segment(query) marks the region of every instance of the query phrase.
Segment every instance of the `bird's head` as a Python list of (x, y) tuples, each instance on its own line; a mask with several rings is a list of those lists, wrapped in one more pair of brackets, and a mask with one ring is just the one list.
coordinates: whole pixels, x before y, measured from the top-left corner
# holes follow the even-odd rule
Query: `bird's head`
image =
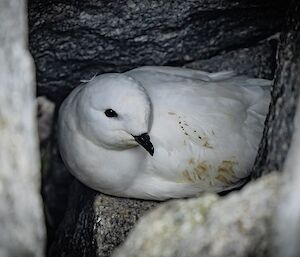
[(101, 75), (86, 84), (79, 96), (79, 102), (77, 110), (77, 125), (80, 129), (82, 134), (87, 138), (93, 142), (101, 145), (106, 148), (119, 150), (126, 149), (140, 145), (144, 148), (152, 155), (154, 154), (154, 149), (148, 134), (151, 126), (151, 102), (145, 90), (139, 82), (128, 76), (121, 74), (112, 74)]

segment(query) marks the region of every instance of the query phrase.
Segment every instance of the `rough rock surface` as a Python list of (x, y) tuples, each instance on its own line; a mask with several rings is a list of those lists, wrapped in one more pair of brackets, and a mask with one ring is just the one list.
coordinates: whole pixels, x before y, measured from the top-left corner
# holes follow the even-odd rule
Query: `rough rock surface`
[(41, 198), (40, 195), (40, 182), (39, 163), (37, 131), (35, 119), (34, 80), (34, 70), (32, 60), (27, 49), (26, 41), (27, 37), (25, 1), (13, 0), (2, 0), (0, 4), (0, 80), (1, 87), (0, 94), (0, 226), (1, 230), (0, 237), (0, 257), (41, 257), (44, 253), (44, 224)]
[[(300, 102), (298, 99), (298, 108), (295, 119), (295, 130), (288, 157), (285, 165), (285, 169), (282, 192), (278, 206), (277, 214), (275, 218), (275, 231), (277, 235), (275, 238), (274, 247), (274, 256), (283, 257), (298, 257), (300, 254), (300, 247), (299, 243), (300, 231), (300, 164), (299, 154), (300, 148)], [(298, 84), (300, 87), (300, 73), (298, 73)]]
[(226, 70), (234, 70), (237, 74), (242, 75), (247, 75), (251, 77), (270, 79), (271, 81), (274, 77), (274, 73), (276, 65), (276, 53), (279, 34), (262, 41), (255, 45), (226, 52), (221, 53), (208, 59), (200, 60), (186, 64), (184, 67), (207, 71), (210, 72), (214, 72)]
[[(300, 99), (298, 96), (298, 103), (294, 126), (295, 131), (291, 141), (291, 146), (284, 169), (285, 173), (285, 177), (283, 189), (283, 193), (278, 206), (278, 211), (275, 223), (276, 225), (277, 238), (276, 236), (274, 256), (287, 257), (296, 257), (300, 256), (300, 247), (299, 243), (300, 233), (300, 160), (299, 156), (300, 148)], [(300, 4), (297, 5), (296, 1), (294, 1), (294, 8), (292, 8), (292, 18), (289, 22), (293, 29), (288, 37), (293, 43), (289, 49), (295, 53), (293, 61), (289, 64), (290, 70), (286, 75), (290, 75), (289, 83), (295, 83), (295, 85), (299, 91), (300, 83)]]
[(51, 247), (49, 257), (64, 256), (79, 256), (84, 257), (99, 256), (103, 257), (110, 256), (114, 248), (124, 241), (128, 233), (137, 221), (140, 216), (157, 205), (159, 203), (152, 201), (146, 201), (133, 199), (117, 198), (99, 193), (88, 188), (76, 181), (71, 185), (70, 194), (69, 205), (63, 222), (58, 231), (56, 241)]
[(42, 169), (42, 193), (44, 205), (44, 209), (46, 218), (48, 246), (53, 240), (55, 232), (63, 218), (67, 207), (69, 187), (72, 184), (73, 178), (63, 164), (57, 148), (55, 116), (56, 112), (54, 103), (43, 97), (38, 97), (38, 124), (40, 143), (40, 149)]
[(75, 1), (65, 1), (61, 0), (51, 1), (29, 0), (30, 48), (36, 63), (39, 94), (46, 95), (58, 102), (73, 88), (79, 84), (81, 79), (89, 79), (95, 74), (128, 70), (135, 67), (145, 65), (173, 65), (180, 66), (200, 59), (209, 58), (222, 52), (253, 45), (258, 41), (271, 35), (280, 30), (283, 18), (285, 5), (280, 1), (236, 0), (232, 1), (212, 0), (163, 1), (159, 0), (152, 1), (122, 0), (116, 2), (103, 0)]
[(300, 89), (299, 83), (300, 61), (300, 3), (297, 1), (292, 1), (288, 14), (288, 18), (286, 26), (281, 36), (278, 52), (278, 67), (276, 72), (275, 81), (271, 92), (272, 98), (269, 112), (266, 123), (263, 139), (260, 145), (257, 158), (253, 170), (253, 176), (256, 178), (264, 174), (274, 170), (281, 171), (283, 167), (284, 162), (287, 155), (293, 133), (294, 125), (293, 121)]
[(38, 129), (39, 141), (41, 145), (43, 145), (47, 143), (51, 137), (52, 131), (54, 114), (55, 108), (55, 104), (47, 99), (46, 97), (38, 97), (37, 100), (37, 111), (38, 125)]
[(141, 219), (126, 241), (124, 245), (113, 254), (114, 257), (133, 257), (137, 256), (152, 257), (196, 257), (200, 256), (215, 257), (232, 256), (239, 257), (250, 256), (265, 257), (270, 256), (271, 237), (272, 227), (270, 221), (276, 208), (280, 182), (280, 175), (277, 173), (273, 173), (254, 183), (248, 184), (242, 191), (233, 193), (225, 198), (217, 198), (216, 195), (210, 194), (196, 199), (172, 201), (159, 207)]

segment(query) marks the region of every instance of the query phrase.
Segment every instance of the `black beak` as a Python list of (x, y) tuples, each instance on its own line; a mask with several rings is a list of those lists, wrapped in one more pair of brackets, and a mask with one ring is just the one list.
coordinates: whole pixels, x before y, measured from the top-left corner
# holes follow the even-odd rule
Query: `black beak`
[(139, 136), (133, 136), (136, 141), (137, 142), (149, 152), (152, 157), (154, 153), (154, 148), (150, 140), (150, 138), (148, 134), (145, 133)]

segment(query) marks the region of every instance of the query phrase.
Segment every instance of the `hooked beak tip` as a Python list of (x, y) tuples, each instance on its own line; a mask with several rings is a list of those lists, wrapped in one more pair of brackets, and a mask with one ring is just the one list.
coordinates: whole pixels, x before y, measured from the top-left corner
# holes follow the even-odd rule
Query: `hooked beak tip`
[(151, 143), (149, 135), (146, 133), (142, 134), (138, 136), (135, 136), (133, 135), (134, 138), (138, 144), (140, 144), (152, 157), (154, 154), (154, 148), (152, 143)]

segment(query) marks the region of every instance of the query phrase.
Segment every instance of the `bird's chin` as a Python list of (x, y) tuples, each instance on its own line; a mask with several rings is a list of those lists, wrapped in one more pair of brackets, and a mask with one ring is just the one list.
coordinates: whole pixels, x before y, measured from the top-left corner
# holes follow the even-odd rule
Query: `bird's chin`
[(135, 147), (139, 145), (134, 139), (133, 140), (129, 140), (123, 141), (124, 145), (123, 143), (124, 147), (129, 148)]
[(123, 139), (117, 142), (115, 142), (114, 146), (119, 149), (127, 149), (135, 147), (139, 145), (134, 139)]
[(134, 137), (127, 133), (122, 131), (118, 131), (118, 134), (115, 134), (114, 137), (114, 142), (110, 142), (110, 143), (114, 148), (119, 149), (126, 149), (135, 147), (139, 145), (135, 139), (134, 138)]

